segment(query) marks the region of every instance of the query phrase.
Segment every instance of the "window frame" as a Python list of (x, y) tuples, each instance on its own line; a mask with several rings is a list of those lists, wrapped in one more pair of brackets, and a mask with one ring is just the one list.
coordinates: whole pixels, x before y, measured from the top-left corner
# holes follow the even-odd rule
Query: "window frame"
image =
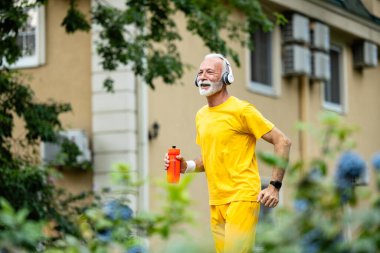
[(22, 68), (31, 68), (40, 66), (44, 64), (45, 64), (46, 60), (45, 51), (46, 47), (45, 46), (45, 28), (46, 24), (45, 19), (45, 7), (43, 6), (37, 6), (39, 7), (35, 7), (35, 9), (37, 13), (37, 21), (35, 41), (35, 54), (30, 56), (21, 56), (14, 64), (10, 65), (10, 67), (15, 69)]
[[(322, 105), (324, 109), (336, 112), (342, 114), (343, 114), (347, 113), (348, 109), (347, 96), (347, 82), (346, 73), (347, 73), (346, 69), (345, 49), (343, 44), (337, 43), (336, 44), (335, 42), (330, 44), (330, 50), (334, 50), (339, 53), (339, 71), (340, 79), (339, 77), (340, 83), (340, 95), (340, 104), (337, 104), (326, 100), (325, 87), (327, 82), (326, 81), (322, 83), (321, 87), (322, 101)], [(332, 63), (333, 64), (330, 57), (330, 63), (332, 67)], [(329, 54), (330, 56), (330, 51)]]
[(251, 58), (251, 50), (246, 49), (246, 61), (247, 65), (246, 80), (248, 90), (255, 93), (272, 97), (279, 97), (281, 94), (281, 43), (280, 45), (281, 32), (279, 28), (275, 27), (271, 33), (271, 66), (270, 71), (271, 69), (271, 85), (264, 84), (257, 82), (251, 81), (251, 69), (252, 65)]

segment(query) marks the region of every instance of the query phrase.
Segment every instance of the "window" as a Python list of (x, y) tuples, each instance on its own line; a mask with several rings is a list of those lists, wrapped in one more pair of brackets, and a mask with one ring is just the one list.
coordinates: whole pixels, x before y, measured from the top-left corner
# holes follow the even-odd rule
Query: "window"
[(45, 30), (44, 7), (42, 6), (27, 10), (28, 18), (26, 26), (21, 30), (19, 32), (18, 36), (17, 41), (21, 49), (23, 56), (11, 67), (20, 68), (31, 67), (35, 67), (41, 65), (45, 63)]
[(279, 95), (279, 91), (278, 87), (280, 82), (277, 77), (281, 75), (280, 72), (280, 66), (277, 65), (280, 64), (280, 54), (277, 54), (278, 50), (274, 42), (279, 40), (277, 39), (279, 35), (279, 29), (277, 28), (272, 32), (264, 32), (260, 29), (253, 33), (251, 39), (254, 46), (254, 50), (249, 52), (249, 57), (247, 57), (249, 60), (249, 71), (248, 89), (252, 91), (267, 95)]
[(323, 100), (324, 98), (323, 104), (325, 108), (339, 112), (344, 112), (344, 93), (343, 78), (342, 71), (343, 73), (342, 58), (342, 48), (336, 45), (332, 45), (329, 52), (330, 60), (330, 72), (331, 80), (324, 82), (324, 88), (323, 95), (324, 93)]
[(272, 37), (271, 33), (265, 33), (259, 30), (252, 35), (252, 40), (254, 44), (254, 51), (251, 52), (251, 81), (267, 86), (272, 87), (271, 72), (271, 56), (272, 46), (271, 48)]

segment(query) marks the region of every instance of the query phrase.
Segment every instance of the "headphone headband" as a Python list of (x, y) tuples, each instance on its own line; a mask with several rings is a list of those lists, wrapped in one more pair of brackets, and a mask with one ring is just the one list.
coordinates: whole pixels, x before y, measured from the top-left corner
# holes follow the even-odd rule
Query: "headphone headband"
[[(227, 59), (221, 54), (211, 54), (209, 55), (208, 55), (204, 58), (209, 58), (213, 57), (214, 58), (218, 58), (222, 59), (224, 64), (223, 68), (223, 75), (222, 73), (221, 79), (224, 84), (229, 85), (234, 81), (234, 77), (233, 75), (231, 66)], [(197, 73), (195, 80), (195, 84), (198, 88), (198, 75)]]

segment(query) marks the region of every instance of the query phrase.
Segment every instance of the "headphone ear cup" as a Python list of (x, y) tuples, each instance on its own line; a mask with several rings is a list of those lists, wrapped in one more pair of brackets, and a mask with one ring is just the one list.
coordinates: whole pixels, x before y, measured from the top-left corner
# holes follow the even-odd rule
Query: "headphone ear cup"
[(234, 77), (232, 73), (233, 72), (229, 72), (227, 76), (228, 84), (232, 84), (234, 81)]
[(222, 79), (223, 83), (225, 84), (229, 84), (228, 79), (228, 74), (226, 71), (224, 74), (223, 72)]
[(195, 78), (195, 81), (194, 82), (196, 87), (199, 87), (198, 82), (198, 73)]
[(227, 72), (223, 74), (222, 79), (223, 83), (227, 85), (230, 85), (234, 80), (234, 78), (232, 74), (228, 72)]
[(224, 73), (223, 74), (222, 79), (224, 84), (230, 85), (234, 81), (234, 77), (232, 71), (232, 69), (228, 61), (224, 58), (223, 60), (225, 61), (228, 67), (228, 70)]

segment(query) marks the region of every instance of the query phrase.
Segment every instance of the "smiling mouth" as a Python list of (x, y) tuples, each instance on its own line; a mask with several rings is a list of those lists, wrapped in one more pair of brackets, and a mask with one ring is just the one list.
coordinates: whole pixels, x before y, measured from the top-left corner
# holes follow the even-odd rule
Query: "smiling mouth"
[(210, 84), (200, 84), (201, 88), (206, 88), (210, 87)]

